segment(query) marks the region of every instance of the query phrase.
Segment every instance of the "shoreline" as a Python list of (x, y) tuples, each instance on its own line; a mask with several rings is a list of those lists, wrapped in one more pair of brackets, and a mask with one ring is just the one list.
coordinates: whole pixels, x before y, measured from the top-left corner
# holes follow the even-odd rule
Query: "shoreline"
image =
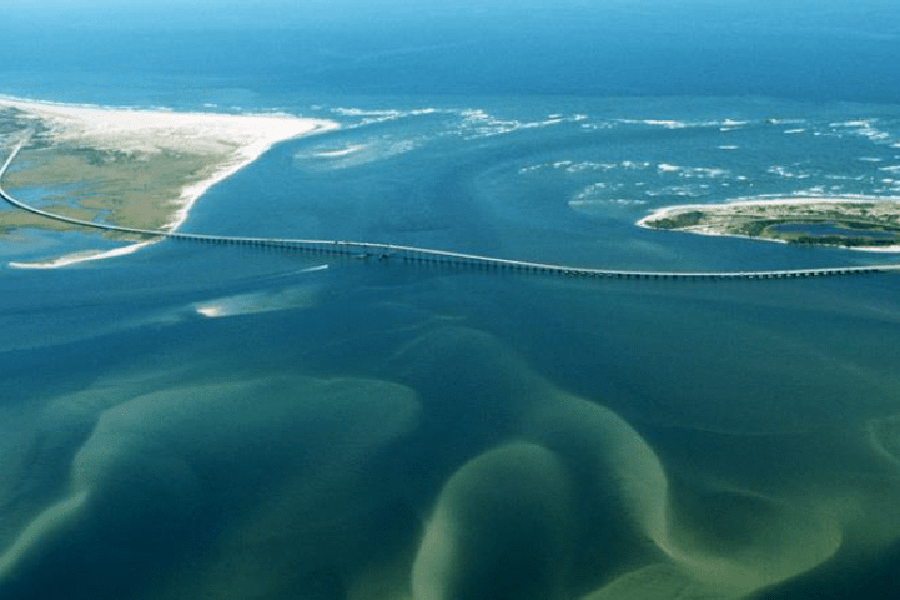
[[(786, 197), (755, 199), (740, 199), (733, 202), (714, 204), (693, 204), (673, 205), (657, 208), (634, 223), (637, 226), (644, 229), (660, 231), (674, 231), (716, 237), (726, 237), (784, 244), (789, 244), (784, 240), (721, 232), (707, 227), (697, 228), (663, 228), (651, 226), (648, 221), (666, 218), (671, 215), (695, 210), (706, 211), (713, 209), (726, 209), (730, 207), (771, 206), (783, 206), (788, 207), (821, 204), (868, 204), (880, 202), (897, 203), (900, 210), (900, 196), (877, 196), (849, 195), (841, 198), (829, 197)], [(832, 245), (836, 248), (873, 253), (900, 253), (900, 245), (876, 247)]]
[[(204, 158), (208, 163), (196, 180), (183, 181), (177, 185), (177, 196), (158, 199), (170, 219), (158, 229), (174, 232), (186, 222), (194, 205), (211, 188), (257, 160), (276, 144), (289, 140), (339, 129), (341, 125), (331, 120), (276, 114), (247, 113), (238, 115), (200, 112), (178, 112), (161, 109), (152, 110), (67, 104), (23, 99), (0, 95), (0, 109), (16, 110), (48, 127), (47, 137), (54, 144), (67, 144), (104, 151), (121, 152), (128, 156), (153, 156), (162, 153), (187, 154)], [(47, 269), (131, 254), (155, 242), (142, 241), (110, 250), (69, 254), (42, 262), (8, 263), (11, 267), (21, 269)]]
[(38, 270), (45, 270), (65, 267), (71, 265), (95, 260), (99, 260), (132, 254), (145, 247), (158, 243), (158, 241), (145, 241), (104, 251), (87, 251), (64, 255), (57, 258), (46, 261), (32, 262), (22, 262), (12, 261), (6, 264), (10, 267), (15, 269)]
[[(225, 164), (215, 171), (206, 179), (184, 186), (179, 200), (184, 201), (180, 209), (175, 212), (176, 218), (172, 223), (163, 226), (162, 230), (174, 231), (186, 221), (190, 210), (203, 194), (211, 188), (257, 160), (276, 144), (298, 138), (338, 129), (339, 125), (333, 122), (309, 119), (317, 123), (309, 130), (286, 137), (273, 140), (263, 144), (243, 148), (245, 155), (242, 159), (231, 164)], [(202, 113), (182, 113), (186, 114), (204, 114)]]
[(655, 209), (649, 214), (638, 220), (635, 224), (647, 228), (653, 228), (646, 225), (646, 221), (667, 216), (673, 213), (692, 210), (705, 210), (747, 206), (800, 206), (814, 204), (869, 204), (875, 202), (895, 202), (900, 208), (900, 196), (875, 196), (849, 195), (842, 197), (783, 197), (759, 199), (739, 199), (732, 202), (703, 204), (685, 204), (671, 205)]

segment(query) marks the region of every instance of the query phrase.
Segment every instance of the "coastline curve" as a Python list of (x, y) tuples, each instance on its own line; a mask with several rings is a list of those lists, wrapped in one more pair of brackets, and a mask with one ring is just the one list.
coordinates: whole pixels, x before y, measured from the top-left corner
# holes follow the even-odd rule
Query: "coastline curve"
[(83, 227), (141, 236), (152, 239), (168, 239), (201, 243), (284, 249), (313, 253), (364, 258), (374, 257), (380, 260), (394, 259), (405, 262), (455, 266), (478, 269), (585, 278), (662, 280), (738, 280), (803, 278), (900, 272), (900, 265), (883, 264), (807, 269), (705, 272), (657, 271), (634, 271), (588, 268), (499, 258), (441, 250), (383, 243), (330, 240), (260, 238), (180, 233), (175, 231), (141, 229), (94, 222), (50, 213), (24, 203), (14, 198), (2, 188), (2, 177), (25, 143), (24, 138), (13, 149), (0, 169), (0, 198), (14, 207), (47, 219)]

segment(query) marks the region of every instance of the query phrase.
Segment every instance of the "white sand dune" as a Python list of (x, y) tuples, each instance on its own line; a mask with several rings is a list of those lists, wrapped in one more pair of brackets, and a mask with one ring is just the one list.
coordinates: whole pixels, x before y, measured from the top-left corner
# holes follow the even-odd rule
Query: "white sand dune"
[(294, 117), (289, 115), (196, 113), (81, 106), (24, 100), (0, 96), (0, 108), (16, 109), (43, 121), (51, 127), (51, 137), (59, 142), (80, 143), (94, 148), (127, 152), (157, 152), (168, 150), (205, 154), (231, 154), (236, 152), (245, 157), (256, 157), (260, 150), (278, 141), (337, 127), (336, 123), (326, 120)]

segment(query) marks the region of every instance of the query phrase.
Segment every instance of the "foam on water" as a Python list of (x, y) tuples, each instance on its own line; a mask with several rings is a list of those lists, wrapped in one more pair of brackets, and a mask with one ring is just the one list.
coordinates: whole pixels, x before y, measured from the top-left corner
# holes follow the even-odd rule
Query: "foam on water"
[(310, 307), (316, 303), (319, 286), (294, 286), (276, 291), (269, 290), (237, 295), (205, 301), (195, 304), (196, 313), (208, 318), (218, 318), (239, 316)]
[[(897, 322), (893, 277), (711, 284), (515, 279), (468, 271), (410, 268), (395, 261), (358, 261), (308, 285), (290, 279), (327, 266), (266, 250), (169, 245), (95, 269), (11, 274), (7, 326), (28, 322), (51, 333), (87, 318), (91, 344), (76, 336), (88, 358), (62, 358), (61, 340), (45, 341), (26, 366), (50, 360), (61, 388), (81, 387), (77, 398), (48, 392), (47, 421), (31, 432), (33, 457), (3, 468), (23, 481), (1, 500), (26, 503), (4, 532), (0, 594), (18, 581), (75, 586), (111, 577), (122, 549), (150, 558), (142, 563), (158, 597), (330, 597), (587, 598), (745, 597), (803, 575), (835, 574), (842, 559), (864, 571), (869, 557), (900, 538), (895, 498), (898, 447), (895, 368), (889, 342)], [(336, 137), (301, 140), (280, 148), (209, 195), (212, 230), (237, 226), (227, 214), (275, 214), (299, 231), (321, 218), (325, 227), (389, 237), (407, 228), (452, 250), (480, 243), (498, 255), (547, 252), (588, 262), (736, 268), (854, 262), (849, 252), (719, 239), (686, 240), (633, 227), (640, 212), (690, 197), (700, 207), (734, 198), (767, 203), (891, 200), (897, 166), (854, 123), (833, 136), (783, 135), (791, 120), (767, 121), (766, 114), (801, 114), (807, 107), (694, 110), (671, 99), (671, 120), (636, 100), (626, 107), (634, 122), (617, 121), (622, 102), (585, 108), (553, 98), (534, 108), (391, 109), (319, 108), (344, 125)], [(45, 465), (77, 412), (86, 425), (55, 471)], [(121, 365), (132, 368), (112, 393), (93, 384), (100, 372)], [(828, 114), (795, 121), (809, 132), (857, 120)], [(116, 283), (116, 303), (95, 293), (97, 284)], [(41, 497), (27, 493), (43, 477), (55, 486)], [(83, 576), (60, 576), (84, 555)], [(348, 201), (342, 193), (361, 173), (366, 177)], [(68, 379), (61, 370), (72, 364), (85, 372)], [(160, 361), (161, 379), (141, 379)], [(298, 204), (298, 190), (323, 206)], [(101, 396), (108, 405), (77, 411)], [(53, 312), (52, 324), (31, 318)], [(891, 132), (889, 120), (869, 123)]]

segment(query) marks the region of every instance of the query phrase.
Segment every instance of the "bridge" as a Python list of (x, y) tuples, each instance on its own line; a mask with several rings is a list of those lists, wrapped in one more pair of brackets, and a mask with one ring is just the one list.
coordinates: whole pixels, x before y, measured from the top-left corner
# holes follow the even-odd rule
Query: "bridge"
[[(877, 265), (833, 267), (808, 269), (706, 272), (609, 270), (497, 258), (479, 255), (401, 245), (340, 240), (284, 239), (192, 234), (173, 231), (139, 229), (94, 222), (50, 213), (18, 201), (0, 187), (0, 197), (15, 208), (52, 220), (78, 226), (146, 237), (220, 245), (230, 245), (291, 250), (309, 253), (438, 265), (447, 265), (476, 269), (585, 278), (680, 280), (737, 280), (824, 277), (894, 272), (900, 271), (900, 265)], [(0, 180), (24, 144), (24, 139), (12, 151), (0, 170)]]

